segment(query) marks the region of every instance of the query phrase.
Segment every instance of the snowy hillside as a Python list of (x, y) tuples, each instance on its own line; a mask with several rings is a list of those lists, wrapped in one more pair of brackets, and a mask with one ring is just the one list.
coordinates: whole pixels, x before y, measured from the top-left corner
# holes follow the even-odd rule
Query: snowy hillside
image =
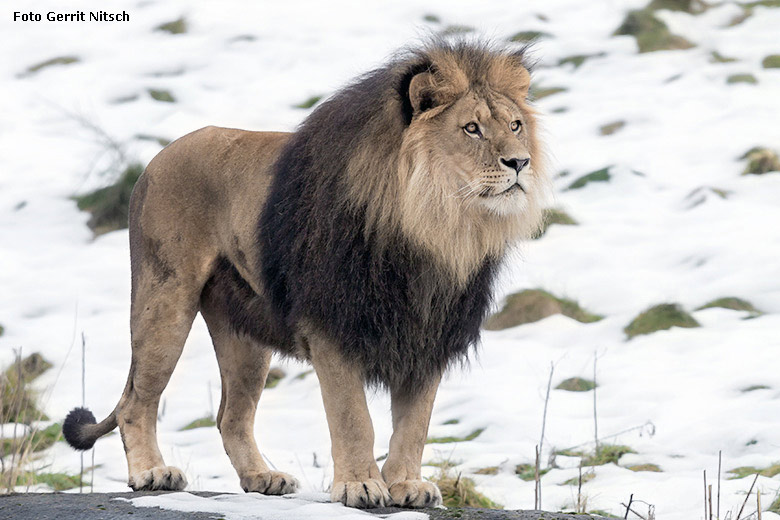
[[(356, 76), (385, 61), (394, 51), (431, 32), (448, 31), (506, 41), (521, 31), (540, 32), (534, 87), (555, 177), (555, 207), (564, 210), (578, 225), (552, 225), (540, 239), (524, 244), (502, 277), (497, 301), (519, 290), (540, 288), (605, 318), (586, 324), (558, 314), (530, 324), (484, 333), (481, 351), (469, 370), (450, 373), (438, 394), (429, 436), (463, 438), (480, 431), (471, 441), (427, 444), (423, 462), (449, 465), (476, 481), (478, 490), (506, 508), (533, 508), (534, 483), (516, 475), (517, 465), (532, 464), (540, 436), (550, 364), (554, 363), (553, 388), (571, 376), (591, 379), (597, 354), (597, 418), (601, 441), (632, 448), (618, 462), (582, 469), (595, 476), (582, 485), (588, 508), (622, 516), (629, 496), (653, 505), (659, 520), (690, 520), (704, 517), (702, 470), (715, 484), (720, 450), (724, 461), (720, 513), (735, 518), (754, 476), (728, 480), (726, 470), (741, 467), (767, 468), (780, 458), (780, 172), (742, 176), (749, 160), (739, 158), (756, 146), (780, 151), (780, 71), (765, 57), (780, 54), (780, 11), (777, 2), (722, 2), (698, 14), (660, 9), (653, 14), (690, 48), (639, 53), (634, 36), (613, 36), (630, 10), (645, 8), (646, 0), (453, 1), (445, 0), (380, 2), (117, 0), (111, 9), (130, 13), (129, 23), (12, 22), (13, 5), (4, 6), (0, 30), (0, 321), (0, 367), (12, 363), (15, 349), (41, 353), (55, 365), (37, 381), (47, 414), (56, 421), (81, 402), (81, 333), (86, 337), (86, 403), (100, 420), (114, 408), (124, 386), (129, 364), (129, 256), (126, 229), (94, 237), (72, 197), (113, 181), (102, 173), (119, 159), (108, 139), (119, 144), (127, 160), (149, 161), (166, 142), (207, 124), (259, 130), (292, 130), (311, 110), (295, 107), (316, 96), (327, 96)], [(240, 492), (238, 481), (214, 427), (180, 430), (194, 420), (216, 413), (220, 392), (219, 374), (207, 331), (199, 317), (162, 401), (158, 431), (165, 461), (184, 469), (193, 490)], [(332, 475), (328, 432), (316, 377), (302, 364), (277, 362), (287, 376), (262, 395), (256, 426), (259, 447), (276, 468), (297, 475), (305, 493), (324, 492)], [(579, 458), (558, 453), (594, 450), (593, 392), (551, 391), (541, 466), (555, 453), (555, 466), (542, 477), (543, 507), (555, 511), (575, 508)], [(126, 462), (118, 433), (96, 443), (94, 491), (126, 491)], [(645, 309), (662, 303), (678, 303), (701, 327), (674, 328), (628, 339), (623, 329)], [(380, 393), (371, 397), (377, 457), (386, 453), (390, 434), (389, 399)], [(52, 470), (78, 474), (81, 456), (59, 442), (40, 460)], [(697, 309), (723, 296), (747, 300), (762, 313), (718, 308)], [(780, 476), (758, 479), (764, 508), (769, 508), (780, 489)], [(39, 0), (34, 12), (63, 11), (62, 2)], [(607, 170), (577, 190), (568, 188), (585, 174)], [(184, 32), (154, 29), (182, 18)], [(80, 1), (70, 7), (90, 11), (98, 4)], [(654, 465), (659, 471), (632, 471), (636, 465)], [(436, 465), (426, 465), (425, 477), (440, 472)], [(755, 512), (755, 496), (744, 511)]]

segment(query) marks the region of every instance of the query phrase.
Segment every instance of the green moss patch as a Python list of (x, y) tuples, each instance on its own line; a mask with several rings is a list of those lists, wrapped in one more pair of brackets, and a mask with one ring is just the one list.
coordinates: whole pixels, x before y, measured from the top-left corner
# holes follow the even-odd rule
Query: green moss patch
[(724, 297), (713, 300), (695, 310), (702, 310), (710, 308), (721, 308), (739, 311), (745, 311), (758, 314), (763, 313), (756, 308), (752, 303), (746, 300), (735, 297)]
[(634, 10), (629, 12), (619, 28), (612, 35), (629, 35), (635, 37), (640, 53), (652, 52), (662, 50), (680, 50), (695, 47), (692, 43), (680, 36), (672, 34), (665, 23), (656, 17), (652, 8), (647, 8), (640, 10)]
[(0, 338), (3, 335), (5, 330), (3, 326), (1, 324), (0, 326)]
[(151, 88), (146, 90), (151, 98), (159, 102), (174, 103), (176, 100), (172, 94), (169, 90), (159, 89), (155, 89)]
[(728, 57), (721, 54), (717, 51), (712, 51), (710, 57), (710, 63), (719, 63), (717, 64), (725, 63), (729, 63), (738, 61), (736, 58)]
[[(531, 464), (518, 464), (515, 468), (515, 474), (520, 478), (525, 481), (534, 481), (536, 476), (535, 465)], [(549, 472), (551, 468), (540, 468), (539, 473), (540, 477)]]
[(35, 64), (27, 68), (20, 76), (26, 76), (34, 74), (46, 68), (54, 66), (64, 66), (80, 62), (79, 58), (75, 56), (60, 56)]
[(773, 68), (780, 68), (780, 54), (776, 54), (774, 55), (770, 55), (765, 57), (762, 61), (762, 67), (766, 69)]
[(626, 466), (626, 468), (632, 471), (637, 472), (662, 472), (661, 468), (658, 465), (650, 463), (644, 463), (646, 464), (641, 464), (629, 466)]
[(510, 39), (510, 41), (515, 42), (529, 42), (537, 40), (543, 38), (550, 38), (553, 36), (551, 34), (541, 31), (536, 31), (533, 30), (529, 31), (521, 31), (514, 34)]
[(473, 431), (467, 435), (463, 437), (452, 436), (442, 437), (430, 437), (426, 440), (426, 444), (445, 444), (450, 443), (470, 441), (476, 438), (484, 432), (485, 428), (480, 428)]
[(314, 373), (314, 372), (315, 371), (312, 369), (305, 371), (298, 374), (293, 378), (296, 380), (302, 380), (304, 379), (311, 374)]
[(180, 429), (179, 431), (184, 431), (191, 430), (199, 428), (216, 426), (216, 422), (211, 414), (207, 416), (203, 417), (195, 420)]
[(753, 74), (747, 73), (742, 73), (740, 74), (733, 74), (728, 76), (726, 80), (726, 84), (737, 84), (741, 83), (750, 84), (757, 84), (758, 82), (757, 78)]
[(742, 173), (744, 175), (754, 174), (759, 175), (771, 172), (780, 171), (780, 158), (774, 150), (764, 147), (754, 147), (743, 155), (741, 159), (748, 161)]
[(592, 390), (597, 386), (595, 382), (591, 380), (579, 377), (572, 377), (564, 380), (555, 387), (556, 389), (574, 392), (586, 392)]
[(316, 95), (310, 97), (304, 101), (300, 103), (292, 106), (293, 108), (304, 109), (310, 109), (320, 101), (324, 97), (320, 95)]
[(88, 222), (88, 226), (98, 235), (119, 229), (127, 228), (130, 197), (134, 186), (144, 169), (140, 163), (133, 163), (122, 172), (115, 183), (108, 186), (80, 196), (75, 197), (79, 210), (90, 212), (92, 215)]
[(661, 304), (652, 307), (643, 312), (634, 319), (624, 330), (629, 339), (639, 335), (644, 335), (663, 330), (667, 330), (673, 327), (682, 327), (687, 328), (700, 327), (699, 323), (689, 314), (676, 304)]
[(728, 479), (739, 479), (757, 474), (770, 478), (780, 474), (780, 462), (774, 463), (767, 467), (763, 468), (758, 468), (751, 466), (738, 467), (727, 471), (731, 475)]
[(429, 23), (441, 23), (441, 20), (439, 16), (432, 14), (427, 14), (423, 16), (423, 20)]
[(281, 368), (275, 367), (270, 369), (267, 375), (265, 385), (266, 389), (274, 388), (287, 374)]
[(564, 87), (540, 87), (532, 85), (529, 92), (529, 97), (537, 101), (550, 96), (560, 93), (568, 91), (568, 89)]
[(445, 422), (441, 424), (446, 425), (452, 425), (459, 424), (460, 422), (460, 420), (456, 418), (445, 421)]
[(584, 311), (575, 301), (557, 297), (541, 289), (529, 289), (508, 296), (502, 310), (488, 318), (485, 323), (484, 328), (488, 330), (501, 330), (527, 323), (535, 322), (555, 314), (562, 314), (583, 323), (589, 323), (597, 321), (604, 317)]
[(568, 190), (580, 189), (593, 182), (608, 182), (611, 180), (610, 167), (605, 167), (605, 168), (591, 172), (580, 177), (570, 184), (567, 189)]
[(473, 507), (491, 509), (502, 509), (502, 506), (494, 502), (479, 492), (475, 488), (475, 483), (472, 479), (461, 477), (461, 475), (453, 476), (449, 472), (442, 470), (440, 474), (430, 480), (437, 485), (442, 494), (443, 501), (443, 505), (449, 508), (454, 508)]
[(619, 131), (625, 127), (626, 122), (621, 120), (622, 121), (617, 121), (603, 125), (599, 129), (600, 135), (604, 136), (611, 135)]
[(167, 32), (171, 34), (183, 34), (188, 32), (188, 25), (186, 19), (183, 17), (179, 18), (179, 19), (159, 25), (154, 29), (157, 31)]

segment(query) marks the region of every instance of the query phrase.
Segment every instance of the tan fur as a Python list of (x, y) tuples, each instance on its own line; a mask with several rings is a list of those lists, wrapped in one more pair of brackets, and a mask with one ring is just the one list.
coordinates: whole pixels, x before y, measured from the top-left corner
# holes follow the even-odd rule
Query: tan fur
[[(133, 194), (130, 231), (133, 280), (131, 321), (133, 361), (126, 389), (115, 412), (126, 450), (130, 485), (137, 489), (181, 489), (186, 483), (180, 470), (164, 464), (155, 436), (158, 402), (176, 364), (197, 311), (203, 314), (214, 342), (223, 383), (218, 423), (225, 448), (245, 490), (278, 495), (295, 490), (298, 484), (289, 474), (268, 470), (253, 437), (254, 415), (267, 373), (271, 347), (235, 334), (220, 303), (199, 299), (219, 257), (227, 259), (258, 295), (266, 292), (258, 268), (261, 253), (257, 240), (257, 225), (272, 179), (273, 165), (290, 134), (246, 131), (209, 127), (188, 135), (170, 145), (151, 162)], [(432, 256), (462, 284), (487, 257), (499, 258), (516, 240), (531, 235), (541, 223), (541, 201), (547, 185), (533, 110), (526, 103), (528, 72), (510, 56), (494, 62), (483, 84), (472, 85), (457, 60), (445, 52), (435, 56), (436, 70), (419, 74), (409, 85), (414, 114), (401, 142), (390, 142), (377, 132), (359, 136), (347, 172), (350, 193), (356, 207), (368, 206), (366, 233), (374, 233), (381, 239), (399, 231)], [(318, 374), (330, 430), (335, 473), (331, 498), (350, 506), (371, 507), (393, 504), (420, 507), (442, 503), (436, 485), (421, 480), (420, 465), (438, 379), (423, 388), (392, 395), (393, 433), (388, 457), (381, 474), (373, 456), (374, 434), (365, 399), (362, 376), (330, 340), (313, 329), (298, 331), (302, 356), (310, 358)], [(485, 140), (465, 142), (462, 126), (473, 120), (484, 127)], [(501, 163), (501, 158), (531, 158), (530, 166), (517, 175)], [(525, 133), (518, 136), (508, 129), (511, 121), (521, 117)], [(380, 99), (388, 118), (396, 117), (397, 104)], [(501, 193), (516, 180), (527, 190)], [(423, 102), (431, 98), (437, 106), (424, 111)], [(388, 163), (377, 158), (394, 157)]]

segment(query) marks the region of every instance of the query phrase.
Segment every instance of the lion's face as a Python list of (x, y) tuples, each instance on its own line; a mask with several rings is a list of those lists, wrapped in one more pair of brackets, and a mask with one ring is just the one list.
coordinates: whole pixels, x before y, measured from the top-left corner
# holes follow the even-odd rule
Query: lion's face
[(529, 199), (538, 188), (537, 174), (534, 168), (539, 158), (534, 156), (535, 151), (532, 142), (533, 123), (529, 115), (507, 97), (497, 93), (470, 91), (436, 117), (426, 121), (420, 121), (431, 138), (428, 142), (434, 142), (440, 145), (429, 150), (431, 162), (435, 165), (431, 173), (439, 176), (438, 182), (443, 184), (452, 197), (462, 202), (462, 207), (478, 211), (487, 211), (500, 215), (516, 215), (526, 210)]

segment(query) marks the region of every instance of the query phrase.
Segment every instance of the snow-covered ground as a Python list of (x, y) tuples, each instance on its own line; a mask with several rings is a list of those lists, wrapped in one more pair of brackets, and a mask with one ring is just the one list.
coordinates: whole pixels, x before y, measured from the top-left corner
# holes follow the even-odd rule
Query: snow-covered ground
[[(629, 9), (643, 7), (645, 0), (355, 2), (347, 1), (116, 1), (110, 9), (130, 12), (129, 23), (12, 22), (13, 5), (4, 5), (0, 33), (0, 284), (0, 365), (11, 363), (14, 349), (41, 353), (56, 366), (38, 380), (48, 416), (60, 418), (81, 401), (81, 332), (86, 336), (86, 403), (100, 419), (114, 409), (129, 368), (129, 262), (126, 230), (94, 238), (70, 197), (108, 182), (99, 173), (111, 161), (104, 142), (85, 122), (95, 125), (145, 164), (161, 147), (136, 135), (145, 134), (171, 139), (207, 124), (255, 129), (292, 130), (309, 111), (292, 107), (314, 95), (327, 95), (357, 75), (383, 62), (394, 50), (449, 25), (472, 26), (483, 36), (503, 40), (524, 29), (549, 33), (536, 47), (538, 86), (568, 89), (538, 101), (555, 172), (570, 172), (556, 178), (556, 205), (568, 211), (581, 225), (552, 227), (542, 239), (524, 245), (501, 280), (498, 297), (523, 288), (545, 288), (607, 318), (585, 325), (560, 315), (505, 331), (485, 333), (480, 354), (467, 372), (455, 371), (443, 382), (433, 414), (430, 436), (462, 436), (484, 429), (473, 441), (426, 446), (424, 462), (450, 461), (486, 495), (507, 508), (532, 508), (535, 485), (514, 475), (515, 465), (532, 462), (539, 439), (550, 363), (556, 364), (552, 385), (572, 376), (592, 377), (594, 355), (598, 355), (598, 429), (602, 437), (629, 430), (607, 441), (628, 445), (637, 452), (595, 470), (596, 477), (582, 486), (590, 508), (621, 514), (630, 495), (653, 505), (660, 520), (689, 520), (703, 517), (703, 469), (714, 483), (721, 449), (724, 470), (740, 466), (764, 467), (780, 459), (780, 202), (780, 173), (741, 177), (743, 152), (758, 145), (780, 148), (780, 70), (760, 67), (765, 55), (780, 53), (780, 9), (758, 7), (744, 23), (727, 26), (743, 10), (728, 1), (700, 15), (664, 11), (659, 14), (673, 31), (697, 45), (689, 50), (638, 54), (634, 38), (611, 36)], [(217, 367), (205, 326), (198, 319), (162, 402), (158, 435), (166, 461), (185, 470), (192, 490), (239, 492), (238, 480), (223, 450), (216, 427), (179, 431), (185, 424), (214, 412), (221, 392)], [(288, 376), (262, 396), (256, 429), (261, 449), (274, 466), (298, 476), (306, 493), (323, 493), (330, 481), (329, 440), (316, 377), (303, 365), (279, 362)], [(690, 311), (722, 295), (747, 299), (766, 314), (746, 321), (746, 312), (712, 309), (692, 312), (702, 328), (669, 330), (627, 341), (623, 329), (639, 312), (656, 303), (677, 302)], [(593, 394), (553, 390), (549, 403), (543, 461), (551, 451), (580, 445), (593, 439)], [(126, 491), (126, 466), (118, 433), (96, 444), (94, 490)], [(565, 482), (577, 475), (577, 460), (558, 456), (558, 466), (542, 477), (544, 509), (571, 509), (578, 490)], [(386, 452), (390, 433), (389, 400), (381, 393), (371, 396), (378, 457)], [(60, 442), (41, 460), (53, 471), (78, 472), (80, 456)], [(737, 512), (751, 479), (722, 481), (721, 512)], [(612, 181), (565, 191), (577, 176), (611, 165)], [(57, 56), (75, 56), (80, 61), (25, 74), (26, 68)], [(780, 487), (779, 479), (761, 477), (757, 484), (768, 507)], [(189, 32), (173, 35), (152, 29), (184, 15)], [(688, 195), (702, 186), (727, 191), (726, 200), (707, 191), (697, 206)], [(573, 54), (598, 54), (578, 68), (557, 61)], [(727, 76), (752, 72), (758, 84), (726, 84)], [(147, 89), (169, 89), (176, 103), (154, 101)], [(33, 11), (63, 11), (62, 2), (39, 0)], [(600, 126), (622, 120), (626, 127), (612, 135), (600, 136)], [(657, 464), (663, 472), (633, 472), (625, 467), (641, 463)], [(106, 5), (78, 0), (69, 9), (96, 10)], [(737, 59), (730, 63), (710, 63), (711, 51)], [(488, 466), (499, 466), (497, 475), (472, 474)], [(426, 14), (438, 16), (441, 23), (423, 21)], [(751, 385), (768, 387), (743, 393)], [(426, 465), (427, 477), (439, 470)]]

